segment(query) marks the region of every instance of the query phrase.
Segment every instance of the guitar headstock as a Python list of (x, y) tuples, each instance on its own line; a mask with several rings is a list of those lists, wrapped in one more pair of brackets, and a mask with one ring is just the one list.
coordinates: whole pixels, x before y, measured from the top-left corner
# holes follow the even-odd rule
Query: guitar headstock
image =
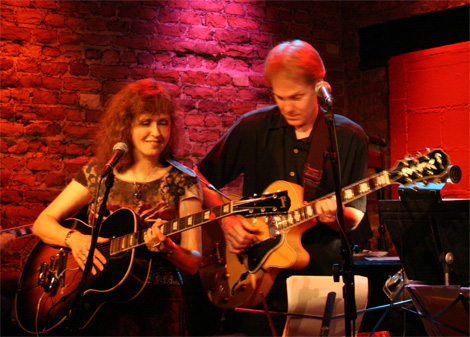
[(435, 179), (446, 175), (450, 162), (449, 156), (440, 149), (436, 149), (428, 153), (419, 157), (408, 158), (398, 161), (394, 168), (389, 171), (391, 183), (397, 183), (405, 186), (420, 181), (431, 181)]
[(287, 214), (288, 211), (291, 205), (291, 202), (287, 191), (280, 191), (275, 193), (265, 194), (248, 198), (241, 199), (241, 200), (233, 203), (233, 213), (241, 215), (245, 217), (255, 217), (264, 215), (279, 214)]

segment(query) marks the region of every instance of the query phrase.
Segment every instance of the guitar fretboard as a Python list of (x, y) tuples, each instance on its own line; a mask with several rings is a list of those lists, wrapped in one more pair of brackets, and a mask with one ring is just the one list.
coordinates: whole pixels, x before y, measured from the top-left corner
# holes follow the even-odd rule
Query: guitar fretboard
[(14, 236), (16, 238), (33, 234), (32, 229), (33, 225), (28, 225), (24, 226), (18, 227), (15, 228), (7, 229), (0, 231), (1, 234), (10, 234)]
[[(222, 205), (216, 206), (210, 209), (163, 223), (160, 228), (163, 234), (166, 236), (170, 235), (190, 229), (218, 219), (224, 217), (233, 213), (233, 203), (231, 202)], [(145, 243), (144, 236), (148, 229), (139, 231), (116, 238), (111, 240), (110, 247), (110, 252), (111, 256), (136, 247)]]
[[(386, 186), (390, 185), (390, 176), (388, 171), (384, 171), (370, 177), (348, 186), (342, 189), (341, 194), (343, 204), (351, 202), (361, 197)], [(336, 194), (334, 193), (330, 193), (293, 211), (292, 211), (285, 215), (280, 215), (275, 217), (278, 230), (285, 230), (319, 216), (315, 213), (314, 204), (317, 201), (332, 197)]]

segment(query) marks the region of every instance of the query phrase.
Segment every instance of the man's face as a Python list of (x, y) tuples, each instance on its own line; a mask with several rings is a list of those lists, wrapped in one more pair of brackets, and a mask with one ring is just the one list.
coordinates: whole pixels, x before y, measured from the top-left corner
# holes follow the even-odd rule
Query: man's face
[(271, 81), (273, 94), (276, 102), (282, 114), (285, 118), (288, 124), (292, 126), (297, 130), (310, 130), (314, 125), (318, 112), (317, 96), (313, 85), (306, 84), (302, 79), (295, 79), (286, 75), (282, 71), (281, 73), (274, 75)]

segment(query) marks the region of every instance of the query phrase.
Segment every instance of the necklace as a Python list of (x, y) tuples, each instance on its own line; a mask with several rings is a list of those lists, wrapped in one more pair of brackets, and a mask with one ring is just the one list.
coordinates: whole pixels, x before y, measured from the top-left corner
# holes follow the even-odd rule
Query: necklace
[(140, 200), (142, 198), (142, 194), (144, 186), (149, 182), (149, 177), (155, 173), (159, 169), (158, 167), (154, 167), (148, 172), (145, 178), (144, 182), (140, 183), (136, 182), (135, 173), (135, 171), (132, 172), (133, 176), (134, 193), (134, 197), (138, 200)]
[(141, 199), (142, 195), (142, 190), (146, 183), (139, 183), (140, 186), (136, 186), (138, 185), (138, 183), (134, 181), (133, 183), (134, 185), (134, 197), (139, 200)]

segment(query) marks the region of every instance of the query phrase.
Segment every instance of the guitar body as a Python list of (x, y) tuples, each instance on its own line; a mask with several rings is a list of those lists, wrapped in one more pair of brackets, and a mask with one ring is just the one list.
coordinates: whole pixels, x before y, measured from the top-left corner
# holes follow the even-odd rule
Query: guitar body
[[(281, 269), (303, 269), (309, 262), (309, 253), (302, 247), (301, 240), (303, 232), (315, 225), (313, 221), (308, 221), (299, 226), (283, 231), (281, 235), (276, 235), (276, 229), (272, 225), (270, 217), (262, 216), (245, 221), (251, 221), (257, 228), (259, 232), (255, 239), (252, 247), (242, 254), (235, 254), (229, 251), (225, 241), (224, 234), (217, 221), (202, 227), (203, 260), (199, 272), (199, 276), (205, 292), (211, 302), (221, 308), (228, 309), (239, 307), (251, 308), (262, 301), (261, 294), (267, 295)], [(267, 188), (264, 193), (275, 193), (279, 191), (286, 191), (290, 200), (290, 209), (297, 209), (302, 205), (303, 189), (298, 185), (284, 181), (276, 181)]]
[[(130, 249), (113, 256), (109, 255), (109, 243), (98, 244), (97, 247), (107, 259), (104, 270), (94, 275), (90, 273), (84, 281), (82, 305), (78, 305), (74, 300), (82, 280), (83, 273), (79, 268), (69, 249), (52, 247), (40, 241), (34, 248), (27, 260), (20, 278), (14, 305), (14, 315), (21, 328), (30, 333), (38, 334), (48, 332), (58, 327), (72, 314), (72, 318), (79, 317), (79, 324), (76, 328), (81, 329), (85, 327), (103, 304), (107, 302), (124, 302), (132, 300), (142, 291), (147, 281), (150, 270), (150, 258), (137, 254), (137, 249)], [(135, 232), (137, 228), (137, 217), (131, 210), (123, 208), (115, 212), (103, 222), (100, 236), (109, 238)], [(84, 234), (91, 234), (91, 227), (77, 219), (69, 219), (62, 222), (63, 226), (77, 230)]]

